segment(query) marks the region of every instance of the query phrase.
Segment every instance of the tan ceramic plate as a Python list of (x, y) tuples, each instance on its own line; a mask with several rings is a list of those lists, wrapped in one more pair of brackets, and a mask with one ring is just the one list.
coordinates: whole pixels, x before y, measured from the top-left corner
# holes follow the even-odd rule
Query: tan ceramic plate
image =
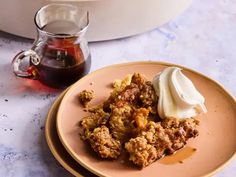
[(207, 77), (190, 69), (182, 67), (184, 73), (189, 77), (204, 96), (206, 100), (206, 105), (209, 113), (198, 116), (201, 121), (199, 129), (200, 135), (195, 139), (189, 141), (188, 145), (197, 149), (195, 153), (184, 161), (184, 163), (179, 163), (168, 165), (162, 163), (158, 161), (145, 168), (140, 170), (130, 165), (126, 165), (117, 161), (102, 160), (97, 157), (79, 137), (79, 130), (78, 123), (86, 114), (78, 101), (78, 93), (84, 89), (91, 89), (95, 91), (96, 98), (90, 103), (93, 105), (100, 103), (106, 99), (111, 91), (110, 85), (115, 79), (122, 78), (129, 73), (138, 72), (145, 74), (151, 80), (153, 76), (168, 66), (177, 66), (172, 64), (157, 62), (137, 62), (115, 65), (101, 69), (90, 74), (80, 80), (71, 87), (65, 95), (58, 110), (57, 121), (57, 129), (60, 140), (66, 149), (77, 162), (94, 173), (101, 176), (118, 177), (157, 177), (155, 176), (168, 177), (172, 176), (179, 177), (186, 177), (209, 176), (218, 170), (236, 154), (236, 100), (225, 91), (223, 87)]
[(58, 136), (56, 129), (56, 117), (58, 108), (63, 97), (65, 93), (66, 92), (63, 92), (54, 103), (51, 107), (49, 111), (46, 119), (45, 128), (45, 134), (47, 143), (52, 153), (59, 163), (68, 171), (75, 176), (80, 177), (88, 177), (86, 176), (93, 177), (97, 177), (89, 171), (84, 168), (75, 161), (65, 149), (61, 143)]

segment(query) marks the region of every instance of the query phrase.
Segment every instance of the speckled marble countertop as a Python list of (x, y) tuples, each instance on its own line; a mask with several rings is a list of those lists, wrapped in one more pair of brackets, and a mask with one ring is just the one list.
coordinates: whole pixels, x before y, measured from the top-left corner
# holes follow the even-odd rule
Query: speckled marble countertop
[[(205, 74), (218, 81), (235, 96), (236, 92), (236, 6), (236, 0), (195, 0), (187, 10), (173, 21), (159, 28), (140, 35), (123, 39), (90, 44), (93, 62), (92, 63), (92, 71), (104, 66), (122, 62), (142, 60), (150, 60), (171, 62), (183, 65), (194, 69)], [(30, 82), (23, 79), (16, 78), (12, 73), (10, 64), (14, 55), (21, 50), (30, 48), (33, 41), (0, 32), (0, 177), (29, 177), (70, 176), (70, 174), (59, 165), (50, 152), (45, 141), (44, 134), (44, 129), (45, 117), (50, 106), (53, 102), (60, 92), (46, 89), (35, 81)], [(236, 175), (236, 159), (222, 171), (215, 175), (217, 177), (232, 177)], [(37, 85), (37, 89), (32, 87), (32, 85)]]

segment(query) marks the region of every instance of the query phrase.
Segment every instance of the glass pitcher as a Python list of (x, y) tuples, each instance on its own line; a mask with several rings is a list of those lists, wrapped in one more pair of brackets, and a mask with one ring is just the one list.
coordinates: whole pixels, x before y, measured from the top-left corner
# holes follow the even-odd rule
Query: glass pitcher
[[(63, 88), (70, 85), (89, 72), (91, 64), (91, 57), (87, 42), (84, 36), (87, 30), (89, 22), (89, 16), (88, 12), (78, 8), (75, 6), (67, 4), (51, 4), (43, 7), (36, 12), (34, 20), (37, 30), (37, 38), (30, 50), (19, 52), (14, 58), (12, 64), (15, 75), (26, 78), (37, 79), (46, 84), (47, 85), (58, 88)], [(29, 62), (27, 69), (22, 68), (25, 61)]]

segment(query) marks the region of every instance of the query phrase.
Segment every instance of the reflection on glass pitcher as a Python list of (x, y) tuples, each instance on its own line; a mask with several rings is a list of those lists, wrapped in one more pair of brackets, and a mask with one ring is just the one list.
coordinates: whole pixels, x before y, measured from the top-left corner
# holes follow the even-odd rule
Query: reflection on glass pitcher
[[(17, 76), (37, 79), (46, 84), (53, 87), (62, 88), (70, 85), (89, 72), (91, 64), (91, 58), (87, 42), (84, 36), (87, 30), (89, 22), (89, 16), (88, 12), (80, 9), (75, 6), (66, 4), (51, 4), (41, 8), (36, 14), (34, 18), (38, 33), (38, 36), (30, 50), (21, 52), (15, 56), (12, 63), (13, 71)], [(27, 70), (22, 70), (21, 67), (23, 60), (28, 57), (31, 59)]]

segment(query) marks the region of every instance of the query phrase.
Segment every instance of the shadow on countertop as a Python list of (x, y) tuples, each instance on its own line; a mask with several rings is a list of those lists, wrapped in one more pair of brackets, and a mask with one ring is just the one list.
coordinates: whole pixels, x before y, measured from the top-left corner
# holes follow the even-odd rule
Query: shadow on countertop
[(0, 30), (0, 38), (2, 38), (11, 41), (9, 40), (13, 40), (17, 42), (31, 43), (35, 40), (27, 38), (19, 36), (9, 33), (5, 32)]

